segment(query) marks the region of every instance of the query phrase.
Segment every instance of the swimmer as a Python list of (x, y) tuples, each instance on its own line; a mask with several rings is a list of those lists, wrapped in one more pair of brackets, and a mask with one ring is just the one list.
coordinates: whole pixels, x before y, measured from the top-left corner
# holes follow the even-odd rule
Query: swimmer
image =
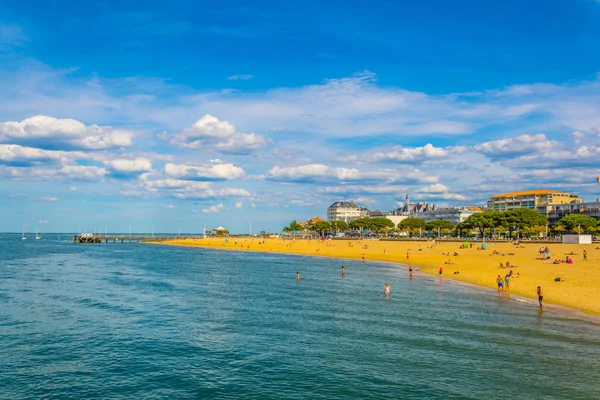
[(390, 295), (390, 292), (391, 288), (389, 284), (387, 282), (384, 286), (384, 295), (386, 296)]
[(544, 308), (543, 307), (543, 303), (542, 305), (543, 299), (543, 291), (540, 285), (539, 287), (538, 285), (537, 290), (538, 300), (540, 309)]
[(299, 281), (300, 280), (300, 276), (299, 272), (296, 272), (296, 280)]

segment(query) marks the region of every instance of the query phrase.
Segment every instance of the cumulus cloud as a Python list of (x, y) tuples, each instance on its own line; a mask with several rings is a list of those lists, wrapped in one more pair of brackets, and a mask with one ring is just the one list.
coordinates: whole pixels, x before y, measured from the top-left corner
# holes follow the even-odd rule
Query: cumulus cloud
[(476, 151), (481, 152), (493, 160), (511, 158), (527, 154), (548, 152), (559, 148), (563, 145), (558, 141), (548, 140), (545, 134), (527, 135), (527, 134), (516, 137), (497, 140), (482, 143), (471, 147)]
[(292, 182), (325, 182), (330, 181), (353, 182), (377, 181), (396, 182), (437, 182), (437, 175), (428, 174), (413, 168), (407, 168), (401, 171), (389, 169), (370, 170), (364, 171), (355, 168), (333, 167), (321, 164), (309, 164), (293, 167), (282, 167), (276, 166), (270, 169), (267, 174), (266, 179), (271, 181)]
[(388, 151), (375, 152), (370, 158), (371, 161), (379, 162), (382, 161), (391, 161), (404, 163), (417, 162), (421, 162), (430, 159), (440, 159), (446, 157), (448, 154), (448, 150), (441, 148), (437, 148), (431, 144), (424, 145), (426, 146), (409, 148), (407, 147), (397, 147)]
[(194, 165), (178, 165), (170, 163), (167, 163), (164, 169), (167, 176), (181, 179), (198, 180), (226, 180), (242, 178), (246, 173), (243, 169), (232, 164), (220, 163), (216, 163), (204, 166)]
[(222, 121), (212, 115), (206, 114), (189, 128), (176, 135), (172, 141), (174, 144), (193, 149), (214, 150), (222, 153), (237, 154), (247, 154), (254, 150), (265, 147), (269, 144), (270, 140), (268, 138), (252, 133), (251, 134), (238, 132), (234, 126), (226, 121)]
[(218, 188), (214, 187), (214, 183), (209, 181), (195, 181), (169, 178), (163, 179), (158, 179), (151, 173), (141, 175), (137, 185), (127, 184), (121, 194), (128, 196), (143, 196), (152, 195), (182, 199), (204, 199), (226, 197), (248, 197), (252, 194), (245, 189), (239, 188)]
[(103, 161), (103, 164), (110, 169), (113, 175), (118, 177), (123, 176), (123, 177), (130, 176), (152, 171), (152, 165), (151, 161), (145, 158), (140, 157), (133, 159), (115, 159)]
[(223, 209), (224, 207), (223, 203), (218, 203), (220, 204), (210, 206), (210, 207), (202, 209), (202, 212), (207, 213), (216, 213)]
[(59, 119), (47, 116), (38, 115), (19, 122), (15, 121), (0, 122), (0, 142), (27, 145), (43, 149), (52, 150), (61, 149), (100, 150), (131, 146), (136, 135), (133, 131), (108, 127), (101, 127), (97, 125), (86, 125), (74, 119)]
[(235, 205), (236, 208), (241, 209), (243, 205), (243, 203), (241, 202), (236, 202)]
[(79, 158), (87, 158), (85, 154), (81, 152), (72, 152), (45, 150), (35, 148), (9, 144), (10, 145), (0, 144), (0, 164), (19, 166), (28, 166), (57, 163), (67, 163)]

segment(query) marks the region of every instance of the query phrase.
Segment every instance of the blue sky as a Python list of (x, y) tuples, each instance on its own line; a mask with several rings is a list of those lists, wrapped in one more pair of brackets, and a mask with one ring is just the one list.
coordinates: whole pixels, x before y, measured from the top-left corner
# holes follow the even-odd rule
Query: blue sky
[(571, 191), (591, 200), (600, 197), (595, 177), (600, 175), (600, 2), (595, 0), (493, 1), (428, 1), (314, 2), (169, 2), (106, 2), (83, 5), (73, 2), (2, 2), (0, 10), (0, 231), (36, 230), (73, 231), (106, 226), (113, 231), (196, 231), (221, 224), (235, 231), (277, 230), (291, 220), (325, 215), (326, 206), (337, 200), (352, 199), (371, 208), (392, 209), (409, 193), (414, 201), (430, 201), (442, 206), (482, 204), (491, 194), (517, 189), (553, 188)]

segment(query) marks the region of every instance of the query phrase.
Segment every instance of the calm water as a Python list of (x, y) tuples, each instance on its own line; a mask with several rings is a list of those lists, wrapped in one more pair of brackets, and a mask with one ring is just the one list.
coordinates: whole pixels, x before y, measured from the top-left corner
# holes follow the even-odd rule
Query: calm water
[[(346, 278), (340, 278), (340, 260), (129, 244), (76, 245), (46, 240), (21, 242), (17, 237), (0, 239), (0, 399), (4, 399), (245, 398), (298, 399), (387, 398), (410, 399), (600, 399), (600, 326), (559, 310), (547, 310), (541, 315), (535, 307), (498, 298), (493, 291), (477, 290), (427, 276), (417, 276), (411, 281), (403, 269), (391, 265), (346, 261)], [(389, 301), (382, 296), (382, 286), (387, 280), (393, 288)], [(297, 269), (303, 276), (299, 283), (294, 279)]]

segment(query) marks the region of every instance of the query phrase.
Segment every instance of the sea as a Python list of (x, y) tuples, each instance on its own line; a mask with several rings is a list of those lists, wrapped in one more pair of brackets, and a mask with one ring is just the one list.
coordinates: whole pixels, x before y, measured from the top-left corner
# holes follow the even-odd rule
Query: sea
[[(478, 399), (600, 399), (600, 326), (597, 320), (567, 309), (548, 307), (541, 312), (533, 302), (522, 302), (446, 279), (415, 273), (411, 278), (403, 265), (326, 258), (142, 244), (76, 244), (53, 237), (23, 241), (16, 235), (0, 237), (0, 399)], [(391, 285), (391, 297), (383, 296), (383, 284)]]

